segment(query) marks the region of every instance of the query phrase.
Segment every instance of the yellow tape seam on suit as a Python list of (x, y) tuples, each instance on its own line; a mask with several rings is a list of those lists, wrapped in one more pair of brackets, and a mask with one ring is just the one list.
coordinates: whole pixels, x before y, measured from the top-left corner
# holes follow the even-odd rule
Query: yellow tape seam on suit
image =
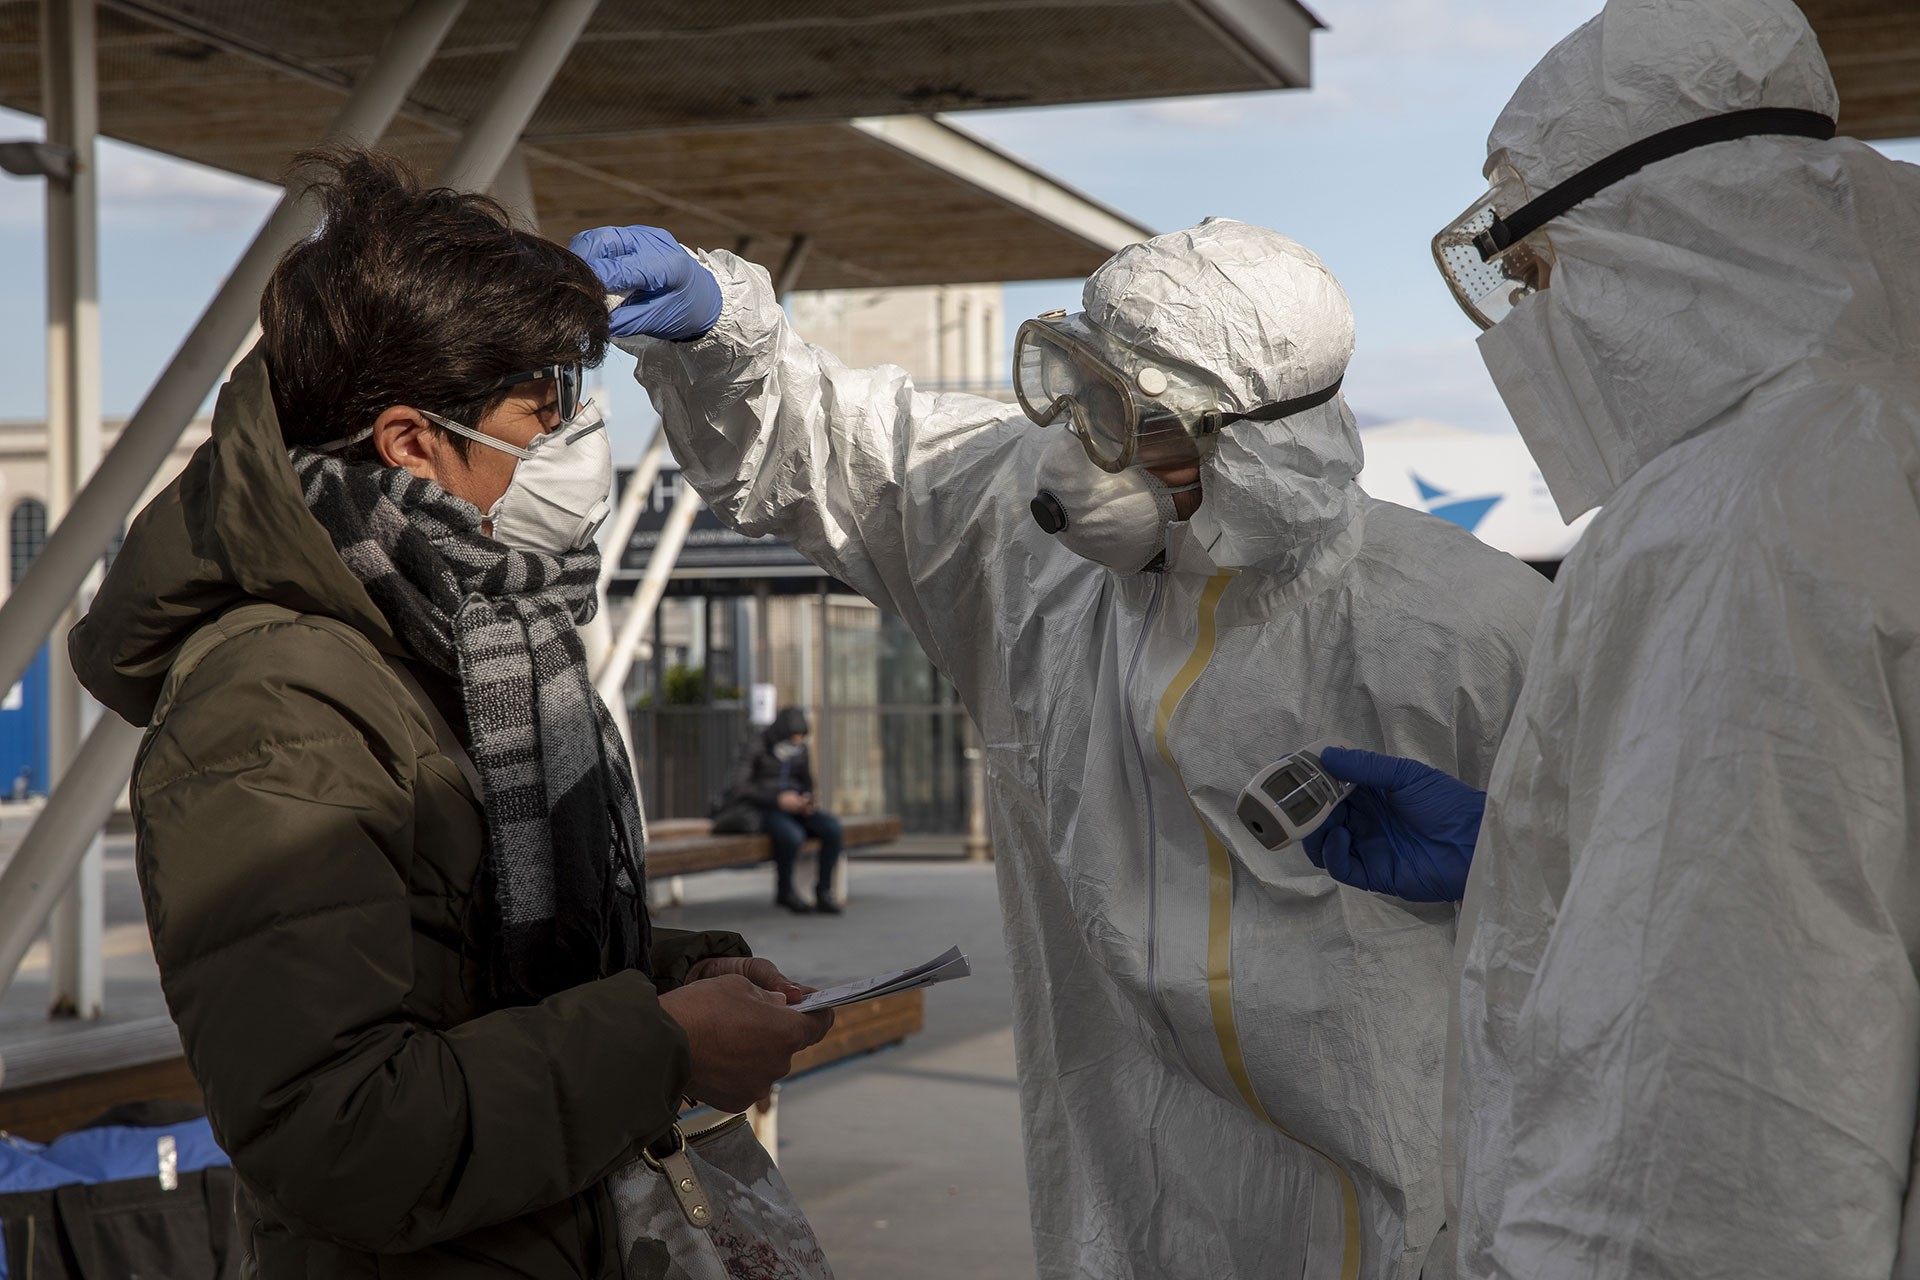
[(1198, 610), (1198, 633), (1194, 649), (1159, 700), (1155, 724), (1155, 739), (1160, 755), (1173, 774), (1205, 836), (1209, 866), (1209, 909), (1207, 971), (1209, 1002), (1216, 1036), (1229, 1074), (1243, 1098), (1258, 1117), (1281, 1134), (1325, 1159), (1338, 1175), (1343, 1205), (1344, 1245), (1340, 1280), (1357, 1280), (1360, 1260), (1359, 1213), (1356, 1188), (1351, 1177), (1330, 1155), (1288, 1131), (1268, 1114), (1255, 1090), (1244, 1060), (1233, 1007), (1231, 962), (1232, 868), (1231, 855), (1195, 804), (1169, 746), (1169, 728), (1172, 715), (1209, 664), (1216, 648), (1216, 616), (1219, 602), (1233, 575), (1222, 572), (1211, 577), (1202, 592)]

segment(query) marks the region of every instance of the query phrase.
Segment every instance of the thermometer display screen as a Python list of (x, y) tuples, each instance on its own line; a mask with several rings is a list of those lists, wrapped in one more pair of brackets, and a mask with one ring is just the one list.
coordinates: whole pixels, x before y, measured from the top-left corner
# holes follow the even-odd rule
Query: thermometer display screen
[(1297, 825), (1303, 825), (1312, 819), (1320, 808), (1319, 799), (1308, 787), (1314, 776), (1304, 764), (1295, 762), (1274, 773), (1265, 783), (1263, 789), (1279, 806), (1288, 819)]

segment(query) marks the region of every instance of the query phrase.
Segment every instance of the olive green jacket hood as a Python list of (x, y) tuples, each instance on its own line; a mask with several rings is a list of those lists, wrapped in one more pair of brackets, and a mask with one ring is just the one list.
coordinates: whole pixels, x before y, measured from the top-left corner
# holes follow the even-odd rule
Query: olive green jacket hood
[(183, 473), (137, 516), (86, 617), (74, 628), (68, 643), (78, 678), (102, 703), (134, 725), (146, 725), (179, 648), (208, 619), (250, 598), (281, 605), (298, 613), (338, 618), (366, 636), (383, 653), (406, 656), (388, 623), (305, 504), (280, 433), (263, 354), (257, 347), (237, 368), (218, 396), (210, 440), (195, 453)]

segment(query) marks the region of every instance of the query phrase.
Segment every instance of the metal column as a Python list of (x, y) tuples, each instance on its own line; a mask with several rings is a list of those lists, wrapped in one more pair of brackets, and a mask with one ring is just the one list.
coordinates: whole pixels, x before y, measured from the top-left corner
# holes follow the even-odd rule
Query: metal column
[(441, 184), (463, 190), (486, 190), (491, 186), (565, 60), (596, 9), (600, 0), (548, 0), (527, 37), (490, 89), (485, 110), (472, 121), (437, 178)]
[(771, 641), (771, 583), (762, 578), (755, 586), (755, 616), (752, 684), (774, 684)]
[(123, 734), (92, 733), (74, 760), (68, 781), (51, 797), (0, 877), (0, 996), (5, 993), (25, 955), (72, 876), (78, 850), (84, 848), (87, 837), (98, 832), (103, 817), (124, 789), (141, 737), (133, 731)]
[(516, 146), (508, 154), (492, 184), (490, 194), (505, 207), (515, 225), (521, 229), (537, 234), (539, 230), (538, 206), (523, 148)]
[[(646, 508), (666, 454), (665, 432), (658, 427), (622, 490), (619, 503), (601, 538), (602, 558), (597, 584), (598, 608), (594, 619), (582, 633), (590, 674), (596, 681), (612, 659), (615, 647), (610, 622), (608, 586), (618, 570), (637, 523)], [(618, 720), (624, 716), (624, 708), (611, 705)]]
[(701, 507), (700, 497), (690, 482), (683, 477), (673, 506), (670, 510), (648, 566), (630, 602), (606, 663), (594, 679), (603, 700), (611, 704), (624, 701), (624, 689), (642, 631), (653, 617), (691, 526)]
[[(41, 0), (43, 114), (49, 143), (71, 150), (73, 171), (65, 181), (49, 177), (46, 186), (47, 291), (47, 445), (49, 526), (56, 528), (100, 458), (100, 379), (96, 141), (99, 121), (94, 0)], [(103, 1007), (101, 939), (103, 926), (101, 839), (96, 828), (50, 921), (50, 1012), (56, 1016), (98, 1017)], [(56, 788), (67, 774), (99, 713), (72, 670), (63, 639), (80, 613), (73, 586), (90, 594), (96, 575), (89, 571), (87, 583), (70, 585), (53, 633), (49, 667), (49, 785)]]
[(990, 861), (994, 856), (989, 830), (984, 757), (978, 727), (968, 713), (964, 720), (964, 753), (967, 788), (967, 830), (963, 847), (966, 858), (973, 861)]
[(811, 241), (809, 235), (799, 234), (793, 238), (777, 272), (772, 279), (777, 298), (783, 306), (799, 280), (810, 250)]

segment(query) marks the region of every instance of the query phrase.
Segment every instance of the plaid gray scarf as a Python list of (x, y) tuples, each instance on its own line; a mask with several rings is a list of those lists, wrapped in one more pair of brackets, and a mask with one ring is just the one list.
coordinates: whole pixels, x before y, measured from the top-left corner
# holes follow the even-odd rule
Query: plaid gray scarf
[(590, 678), (577, 627), (597, 611), (598, 548), (556, 557), (512, 548), (481, 533), (482, 513), (473, 505), (406, 471), (296, 448), (289, 452), (309, 508), (411, 654), (458, 683), (464, 703), (468, 751), (483, 782), (489, 877), (497, 913), (493, 973), (497, 995), (536, 999), (620, 968), (647, 969), (650, 929), (644, 905), (644, 824), (624, 744)]

